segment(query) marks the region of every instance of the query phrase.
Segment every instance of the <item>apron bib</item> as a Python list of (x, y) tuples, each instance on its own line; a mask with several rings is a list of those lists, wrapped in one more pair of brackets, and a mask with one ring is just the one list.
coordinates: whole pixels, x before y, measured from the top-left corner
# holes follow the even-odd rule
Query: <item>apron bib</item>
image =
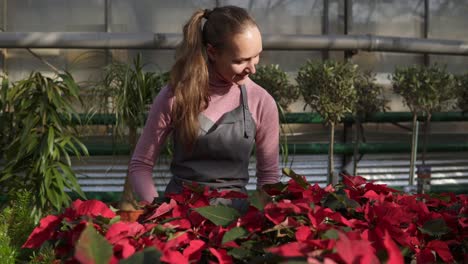
[(166, 193), (178, 193), (182, 191), (183, 182), (189, 183), (193, 182), (219, 190), (231, 190), (240, 191), (246, 193), (246, 186), (249, 180), (248, 166), (251, 153), (255, 143), (255, 124), (248, 107), (247, 94), (245, 86), (243, 84), (240, 88), (241, 94), (241, 102), (240, 106), (231, 111), (224, 114), (216, 124), (201, 113), (199, 119), (200, 126), (199, 135), (191, 153), (185, 150), (183, 146), (174, 138), (174, 154), (170, 169), (173, 176), (170, 182), (166, 188)]

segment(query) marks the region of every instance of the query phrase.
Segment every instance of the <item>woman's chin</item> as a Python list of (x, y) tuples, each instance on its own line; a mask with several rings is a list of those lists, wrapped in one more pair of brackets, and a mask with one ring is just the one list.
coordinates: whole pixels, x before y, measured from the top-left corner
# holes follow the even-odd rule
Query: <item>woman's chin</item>
[(248, 78), (248, 75), (245, 75), (241, 76), (238, 75), (233, 78), (233, 82), (239, 85), (245, 84)]

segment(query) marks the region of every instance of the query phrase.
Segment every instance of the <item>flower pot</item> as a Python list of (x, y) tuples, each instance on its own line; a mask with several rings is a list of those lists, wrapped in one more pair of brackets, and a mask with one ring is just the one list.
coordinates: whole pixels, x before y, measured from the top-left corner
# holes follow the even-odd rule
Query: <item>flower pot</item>
[(126, 211), (120, 210), (116, 212), (120, 217), (121, 221), (130, 222), (136, 222), (140, 216), (141, 215), (144, 213), (144, 210), (142, 210)]
[(430, 187), (431, 187), (430, 183), (431, 177), (431, 166), (425, 165), (420, 165), (418, 166), (417, 167), (417, 177), (418, 175), (417, 182), (417, 193), (422, 194), (431, 192), (430, 191)]

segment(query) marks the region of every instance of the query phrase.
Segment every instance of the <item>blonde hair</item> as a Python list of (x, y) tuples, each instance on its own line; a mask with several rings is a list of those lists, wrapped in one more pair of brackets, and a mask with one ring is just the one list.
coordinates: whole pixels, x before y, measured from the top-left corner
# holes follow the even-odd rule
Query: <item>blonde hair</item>
[[(189, 20), (183, 27), (183, 39), (176, 51), (176, 60), (170, 72), (170, 86), (174, 95), (174, 106), (171, 114), (176, 133), (176, 138), (181, 141), (186, 148), (191, 149), (198, 135), (199, 126), (198, 117), (201, 112), (208, 107), (209, 101), (209, 86), (208, 61), (206, 50), (206, 45), (209, 44), (216, 48), (221, 50), (225, 47), (225, 43), (229, 40), (229, 36), (240, 33), (248, 26), (252, 25), (257, 26), (255, 22), (245, 10), (239, 7), (231, 6), (225, 6), (223, 7), (218, 7), (212, 10), (199, 10), (194, 13)], [(203, 19), (207, 19), (206, 20), (202, 29)]]

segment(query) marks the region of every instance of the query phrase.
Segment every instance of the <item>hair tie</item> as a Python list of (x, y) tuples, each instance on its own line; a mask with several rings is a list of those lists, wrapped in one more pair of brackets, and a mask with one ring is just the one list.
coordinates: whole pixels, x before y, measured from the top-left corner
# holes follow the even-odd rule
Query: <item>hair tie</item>
[(212, 11), (213, 10), (205, 9), (203, 15), (203, 19), (204, 17), (207, 21), (209, 17)]

